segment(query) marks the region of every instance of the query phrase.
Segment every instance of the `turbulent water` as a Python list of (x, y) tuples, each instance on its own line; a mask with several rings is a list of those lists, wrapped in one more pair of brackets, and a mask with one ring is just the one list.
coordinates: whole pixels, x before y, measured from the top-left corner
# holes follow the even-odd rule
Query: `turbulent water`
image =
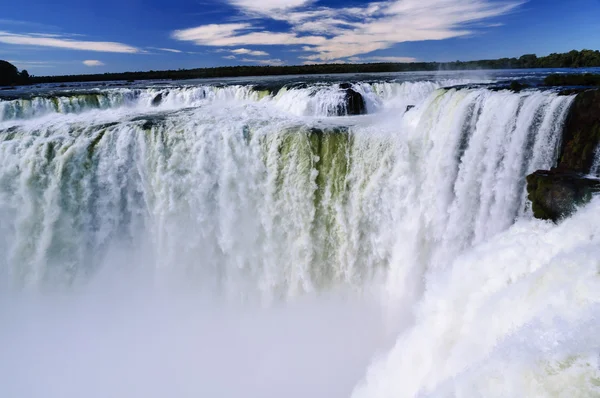
[(355, 81), (351, 87), (365, 98), (367, 115), (346, 117), (345, 92), (337, 82), (289, 84), (273, 89), (244, 84), (89, 89), (24, 95), (0, 101), (0, 246), (0, 343), (0, 388), (2, 396), (60, 397), (149, 396), (435, 397), (600, 396), (600, 338), (595, 331), (600, 313), (600, 202), (596, 200), (559, 226), (532, 219), (526, 197), (525, 175), (555, 165), (563, 124), (573, 98), (531, 89), (517, 93), (470, 85), (473, 81), (463, 78), (414, 81)]
[(591, 175), (595, 176), (600, 177), (600, 147), (596, 149), (593, 163), (590, 172)]

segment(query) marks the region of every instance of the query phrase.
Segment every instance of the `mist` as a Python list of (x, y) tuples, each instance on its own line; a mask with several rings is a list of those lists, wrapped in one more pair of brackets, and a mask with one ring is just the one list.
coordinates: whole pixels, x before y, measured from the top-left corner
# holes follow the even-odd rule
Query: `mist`
[(118, 288), (87, 288), (80, 292), (3, 296), (0, 308), (0, 397), (72, 397), (242, 397), (347, 397), (363, 375), (370, 360), (384, 340), (381, 314), (375, 300), (342, 293), (305, 297), (289, 303), (270, 306), (226, 304), (199, 294), (157, 290), (149, 288), (135, 289), (130, 285), (128, 291)]

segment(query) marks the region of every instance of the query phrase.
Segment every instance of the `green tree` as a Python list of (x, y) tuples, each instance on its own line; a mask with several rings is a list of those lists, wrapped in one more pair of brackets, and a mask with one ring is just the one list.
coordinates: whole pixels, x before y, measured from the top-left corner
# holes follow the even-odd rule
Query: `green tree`
[(0, 60), (0, 86), (5, 86), (15, 84), (19, 79), (19, 73), (17, 68), (9, 62)]
[(521, 56), (518, 61), (519, 67), (524, 68), (533, 68), (537, 67), (538, 61), (538, 57), (534, 54), (528, 54)]

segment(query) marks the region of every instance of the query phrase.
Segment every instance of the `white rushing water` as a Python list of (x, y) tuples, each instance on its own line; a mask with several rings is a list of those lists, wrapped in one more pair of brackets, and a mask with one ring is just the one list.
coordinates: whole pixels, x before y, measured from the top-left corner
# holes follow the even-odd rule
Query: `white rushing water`
[[(135, 112), (146, 113), (150, 111), (172, 111), (184, 108), (200, 106), (211, 103), (226, 103), (234, 101), (251, 102), (266, 101), (281, 111), (298, 116), (333, 116), (346, 111), (343, 100), (345, 93), (338, 84), (306, 84), (285, 86), (272, 92), (259, 86), (234, 85), (221, 87), (205, 85), (192, 85), (177, 87), (124, 88), (73, 90), (10, 100), (0, 101), (0, 121), (29, 119), (56, 114), (77, 114), (92, 110), (125, 108)], [(352, 84), (352, 88), (364, 95), (367, 110), (374, 112), (383, 108), (401, 109), (422, 101), (434, 90), (438, 88), (470, 83), (468, 79), (447, 79), (438, 81), (409, 82), (397, 83), (389, 82)]]
[(592, 164), (590, 172), (590, 175), (598, 177), (600, 177), (600, 147), (596, 149), (593, 163)]
[(555, 165), (562, 126), (573, 98), (546, 92), (439, 88), (459, 82), (354, 83), (353, 88), (364, 96), (368, 115), (338, 118), (345, 94), (335, 83), (282, 89), (272, 94), (244, 86), (99, 91), (95, 94), (0, 101), (0, 251), (0, 325), (0, 376), (0, 395), (25, 397), (244, 396), (261, 397), (421, 397), (594, 396), (600, 394), (599, 339), (594, 331), (599, 313), (600, 203), (595, 201), (558, 226), (532, 219), (526, 198), (525, 175)]

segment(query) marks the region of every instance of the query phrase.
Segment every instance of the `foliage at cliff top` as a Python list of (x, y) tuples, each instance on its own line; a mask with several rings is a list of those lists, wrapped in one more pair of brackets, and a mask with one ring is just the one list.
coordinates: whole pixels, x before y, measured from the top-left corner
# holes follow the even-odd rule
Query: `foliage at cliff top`
[(0, 60), (0, 86), (7, 86), (19, 84), (25, 84), (29, 83), (29, 74), (25, 69), (20, 73), (15, 66), (10, 63), (6, 61)]

